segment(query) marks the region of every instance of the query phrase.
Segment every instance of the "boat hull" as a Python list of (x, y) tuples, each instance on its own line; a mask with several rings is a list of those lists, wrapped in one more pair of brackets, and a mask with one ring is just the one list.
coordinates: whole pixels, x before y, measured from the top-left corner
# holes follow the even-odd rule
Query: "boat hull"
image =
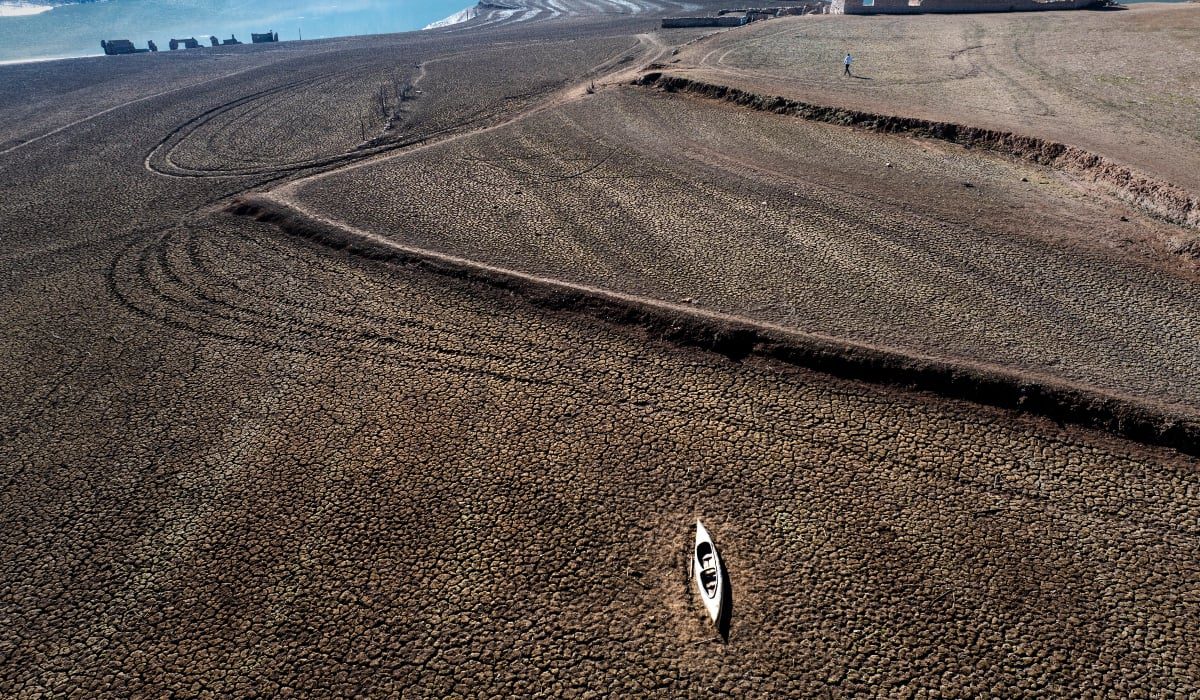
[(698, 519), (696, 526), (696, 537), (693, 549), (692, 574), (700, 597), (713, 623), (718, 625), (724, 611), (725, 599), (725, 572), (717, 549), (709, 533)]

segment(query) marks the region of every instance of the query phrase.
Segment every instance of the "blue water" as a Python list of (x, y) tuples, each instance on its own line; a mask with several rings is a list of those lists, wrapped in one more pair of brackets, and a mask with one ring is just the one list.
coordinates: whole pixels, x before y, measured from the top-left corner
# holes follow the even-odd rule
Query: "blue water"
[(281, 40), (307, 39), (415, 30), (474, 4), (476, 0), (111, 0), (62, 6), (34, 16), (0, 17), (0, 62), (101, 54), (100, 39), (129, 39), (142, 49), (151, 38), (165, 51), (170, 39), (194, 36), (207, 46), (210, 34), (226, 40), (232, 32), (241, 41), (249, 43), (251, 32), (277, 31)]

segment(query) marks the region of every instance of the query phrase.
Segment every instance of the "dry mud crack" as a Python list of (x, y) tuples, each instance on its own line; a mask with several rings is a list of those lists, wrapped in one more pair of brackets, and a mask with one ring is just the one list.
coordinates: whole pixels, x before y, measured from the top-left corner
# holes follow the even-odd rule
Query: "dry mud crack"
[[(1200, 692), (1200, 500), (1198, 451), (1200, 288), (1179, 257), (1147, 244), (1185, 230), (1049, 167), (939, 141), (852, 129), (629, 84), (651, 60), (692, 79), (754, 92), (838, 34), (936, 49), (931, 65), (971, 62), (951, 77), (987, 94), (1021, 84), (1020, 104), (1062, 110), (1066, 99), (998, 58), (996, 41), (1044, 49), (1049, 17), (777, 20), (724, 33), (651, 31), (652, 13), (681, 11), (663, 3), (589, 5), (539, 0), (451, 30), (0, 67), (0, 159), (0, 384), (0, 696), (586, 697), (592, 695), (1190, 697)], [(730, 574), (735, 603), (728, 644), (718, 644), (683, 573), (690, 526), (699, 515), (714, 535)], [(421, 91), (380, 140), (359, 146), (389, 120), (359, 121), (380, 83), (420, 78)], [(1180, 11), (1150, 7), (1106, 14), (1120, 31), (1172, 24), (1156, 38), (1187, 43), (1191, 24)], [(874, 114), (905, 113), (906, 88), (881, 71)], [(1114, 71), (1146, 56), (1108, 34)], [(1170, 124), (1189, 114), (1183, 101), (1138, 122)], [(1118, 82), (1097, 97), (1143, 99), (1146, 91)], [(1157, 145), (1137, 168), (1166, 181)]]

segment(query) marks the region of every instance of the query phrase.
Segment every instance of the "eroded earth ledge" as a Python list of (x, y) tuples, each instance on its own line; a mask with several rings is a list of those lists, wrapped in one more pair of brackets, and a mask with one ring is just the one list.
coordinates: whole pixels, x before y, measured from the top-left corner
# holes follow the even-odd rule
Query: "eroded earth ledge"
[[(850, 126), (877, 132), (940, 140), (971, 148), (978, 148), (1060, 170), (1105, 186), (1122, 199), (1169, 222), (1192, 227), (1200, 227), (1200, 199), (1178, 187), (1152, 178), (1131, 168), (1080, 148), (1035, 137), (1008, 132), (916, 118), (879, 114), (838, 107), (823, 106), (778, 96), (761, 95), (735, 88), (652, 71), (640, 77), (635, 83), (671, 92), (680, 92), (731, 103), (755, 110), (791, 116), (813, 121)], [(1200, 244), (1194, 244), (1177, 252), (1191, 258), (1200, 258)]]
[(1172, 411), (1127, 397), (1114, 396), (1053, 380), (967, 362), (952, 362), (798, 332), (784, 327), (672, 303), (527, 274), (429, 250), (415, 248), (312, 217), (266, 196), (245, 196), (230, 204), (229, 212), (278, 226), (283, 231), (368, 260), (400, 264), (488, 285), (516, 294), (532, 306), (583, 313), (600, 320), (640, 329), (655, 338), (715, 352), (735, 359), (756, 356), (815, 370), (843, 378), (912, 389), (1003, 408), (1110, 432), (1117, 436), (1200, 456), (1200, 420), (1193, 414)]

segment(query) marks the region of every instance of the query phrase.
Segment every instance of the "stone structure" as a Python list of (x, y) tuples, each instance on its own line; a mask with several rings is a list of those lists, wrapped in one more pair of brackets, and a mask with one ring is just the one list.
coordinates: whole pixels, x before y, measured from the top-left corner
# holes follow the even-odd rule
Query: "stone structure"
[(830, 5), (830, 0), (810, 0), (802, 3), (785, 7), (743, 8), (735, 9), (722, 9), (717, 12), (718, 17), (731, 14), (748, 15), (750, 21), (776, 17), (813, 14), (826, 14)]
[(662, 18), (661, 28), (719, 27), (734, 27), (742, 25), (747, 22), (746, 16), (727, 15), (714, 17), (692, 17)]
[(1002, 12), (1081, 9), (1109, 4), (1108, 0), (833, 0), (830, 10), (831, 14), (902, 14)]
[(176, 50), (182, 46), (183, 48), (188, 49), (200, 48), (201, 46), (199, 42), (193, 37), (185, 39), (176, 39), (172, 38), (169, 43), (169, 47), (172, 51)]
[(261, 43), (271, 43), (279, 41), (278, 34), (271, 31), (265, 33), (251, 33), (252, 43), (256, 44)]
[(149, 49), (137, 49), (130, 40), (122, 39), (118, 40), (103, 40), (100, 42), (105, 55), (120, 55), (142, 53), (149, 51)]
[(720, 9), (715, 17), (691, 17), (663, 18), (661, 28), (716, 27), (735, 27), (751, 22), (760, 21), (789, 15), (822, 14), (828, 13), (831, 0), (809, 0), (802, 3), (783, 7)]

